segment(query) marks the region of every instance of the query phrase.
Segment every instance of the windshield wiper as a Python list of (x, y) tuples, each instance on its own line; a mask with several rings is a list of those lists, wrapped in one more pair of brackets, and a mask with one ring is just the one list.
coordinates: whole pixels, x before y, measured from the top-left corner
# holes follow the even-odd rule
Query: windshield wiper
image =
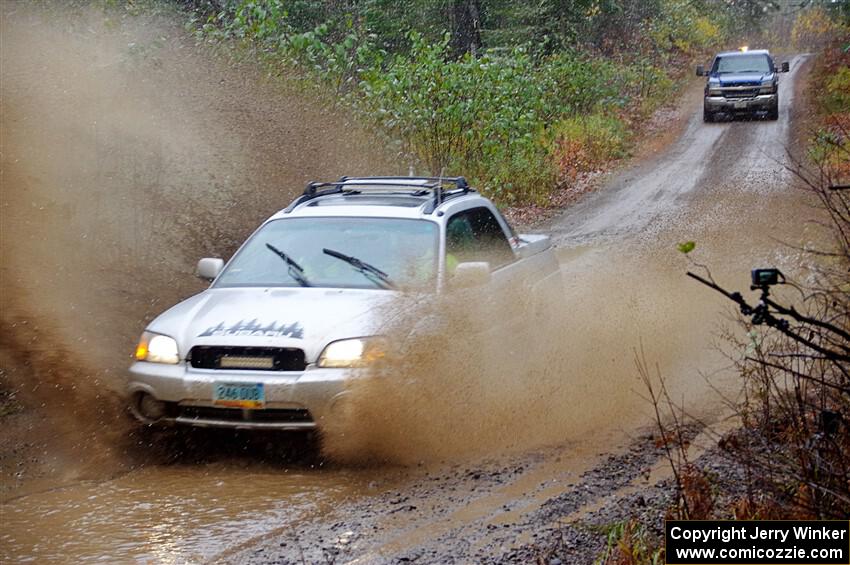
[(288, 274), (303, 287), (310, 287), (311, 285), (304, 275), (304, 269), (288, 255), (274, 246), (266, 242), (266, 247), (288, 264)]
[(357, 258), (327, 248), (323, 248), (323, 252), (328, 255), (346, 262), (351, 265), (365, 276), (383, 288), (390, 289), (394, 289), (395, 285), (390, 279), (388, 274), (368, 263), (364, 262)]

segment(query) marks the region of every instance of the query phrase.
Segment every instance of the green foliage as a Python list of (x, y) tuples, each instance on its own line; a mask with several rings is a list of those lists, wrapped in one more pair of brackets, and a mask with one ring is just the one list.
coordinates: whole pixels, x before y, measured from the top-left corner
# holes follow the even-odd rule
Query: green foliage
[(850, 29), (847, 28), (834, 37), (832, 43), (817, 57), (812, 74), (810, 91), (813, 95), (818, 127), (812, 136), (809, 146), (809, 156), (835, 184), (846, 184), (850, 176), (850, 47)]
[(842, 67), (837, 69), (833, 75), (828, 77), (825, 81), (823, 94), (821, 96), (820, 103), (822, 110), (828, 113), (850, 112), (850, 67)]
[(409, 35), (410, 31), (418, 31), (426, 42), (439, 42), (450, 29), (446, 16), (450, 11), (452, 3), (450, 0), (362, 0), (358, 4), (358, 15), (362, 22), (363, 26), (378, 37), (382, 48), (392, 53), (405, 53), (410, 49)]
[(291, 60), (312, 72), (322, 77), (333, 86), (337, 95), (350, 92), (355, 86), (363, 73), (370, 69), (379, 69), (387, 52), (377, 47), (375, 34), (365, 34), (354, 28), (353, 21), (349, 20), (345, 24), (345, 34), (334, 42), (329, 25), (323, 24), (311, 31), (289, 35), (280, 40), (280, 48)]
[(413, 32), (409, 37), (412, 46), (409, 55), (396, 57), (384, 68), (375, 68), (363, 74), (357, 105), (365, 116), (370, 116), (384, 129), (405, 140), (411, 152), (420, 157), (432, 174), (439, 174), (445, 170), (459, 170), (478, 182), (484, 191), (509, 201), (517, 197), (517, 191), (527, 196), (534, 193), (532, 186), (544, 186), (552, 181), (554, 171), (546, 163), (546, 149), (542, 141), (545, 122), (547, 95), (540, 73), (525, 50), (517, 48), (506, 54), (487, 53), (478, 58), (468, 54), (458, 60), (447, 60), (449, 36), (438, 43), (428, 44), (419, 33)]
[(850, 32), (850, 18), (843, 17), (840, 11), (827, 9), (819, 6), (803, 10), (796, 16), (791, 33), (792, 42), (798, 49), (819, 50), (824, 48), (835, 39), (843, 34)]
[(718, 43), (723, 39), (721, 29), (719, 25), (711, 21), (707, 15), (701, 13), (693, 2), (689, 0), (664, 0), (662, 9), (658, 17), (654, 19), (650, 27), (649, 34), (654, 44), (661, 49), (668, 52), (675, 51), (690, 55), (697, 54)]
[(627, 69), (608, 60), (575, 55), (571, 53), (560, 53), (551, 57), (543, 66), (543, 74), (549, 83), (547, 87), (555, 98), (553, 102), (559, 107), (564, 114), (575, 115), (591, 113), (598, 107), (615, 107), (620, 108), (626, 105), (629, 93), (626, 87), (633, 77)]
[(731, 35), (742, 35), (751, 34), (761, 28), (763, 23), (772, 15), (779, 12), (781, 6), (779, 0), (727, 0), (724, 13), (725, 17), (725, 23)]
[[(505, 203), (532, 201), (543, 203), (557, 181), (567, 180), (627, 154), (632, 124), (655, 109), (673, 89), (666, 54), (697, 52), (723, 37), (719, 27), (708, 19), (701, 3), (688, 0), (580, 0), (570, 3), (545, 0), (529, 4), (498, 0), (474, 0), (479, 11), (484, 50), (459, 56), (451, 49), (453, 0), (361, 0), (353, 4), (313, 0), (208, 0), (206, 15), (193, 23), (200, 39), (240, 42), (269, 64), (286, 67), (334, 101), (354, 109), (362, 119), (399, 143), (405, 156), (434, 174), (465, 174), (485, 192)], [(618, 57), (604, 57), (599, 53), (618, 48)]]
[(243, 0), (229, 12), (224, 10), (216, 15), (217, 22), (221, 24), (221, 30), (225, 37), (254, 40), (263, 43), (273, 41), (289, 30), (285, 20), (287, 14), (284, 8), (282, 0)]
[(652, 90), (648, 83), (667, 85), (670, 80), (645, 67), (633, 68), (598, 59), (563, 53), (537, 61), (522, 46), (502, 51), (489, 51), (478, 57), (467, 54), (459, 60), (448, 60), (448, 35), (439, 43), (428, 43), (415, 31), (409, 37), (412, 46), (408, 54), (395, 56), (386, 66), (374, 68), (362, 74), (356, 107), (397, 138), (405, 140), (410, 152), (420, 157), (433, 175), (448, 170), (465, 174), (476, 181), (484, 191), (506, 203), (543, 200), (556, 178), (597, 167), (608, 160), (625, 156), (628, 130), (617, 114), (629, 104), (639, 104)]
[(696, 245), (694, 241), (688, 241), (676, 245), (677, 246), (678, 251), (684, 254), (688, 254), (695, 249)]
[(629, 133), (623, 121), (611, 116), (596, 113), (587, 115), (572, 115), (561, 120), (552, 127), (553, 137), (552, 151), (558, 168), (559, 176), (563, 179), (575, 179), (579, 173), (598, 169), (611, 160), (626, 156), (629, 137)]
[(659, 540), (652, 540), (650, 535), (643, 526), (634, 519), (613, 523), (606, 528), (606, 550), (595, 562), (600, 565), (612, 564), (647, 565), (659, 565), (665, 562), (663, 548), (657, 547)]

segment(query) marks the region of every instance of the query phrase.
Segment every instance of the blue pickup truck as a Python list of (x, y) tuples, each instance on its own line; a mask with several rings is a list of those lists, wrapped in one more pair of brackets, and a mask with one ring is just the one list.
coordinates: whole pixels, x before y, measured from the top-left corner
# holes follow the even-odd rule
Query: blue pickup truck
[(778, 69), (767, 50), (743, 50), (723, 52), (716, 55), (708, 72), (701, 65), (696, 68), (696, 75), (707, 77), (704, 94), (704, 102), (703, 117), (705, 122), (713, 122), (719, 114), (733, 115), (763, 115), (770, 120), (778, 120), (779, 112), (778, 72), (789, 72), (789, 62), (784, 62)]

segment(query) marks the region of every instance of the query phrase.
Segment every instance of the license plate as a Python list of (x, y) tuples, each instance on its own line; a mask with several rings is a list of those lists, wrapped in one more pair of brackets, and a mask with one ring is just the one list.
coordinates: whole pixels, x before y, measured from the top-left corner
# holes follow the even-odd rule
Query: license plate
[(239, 408), (263, 408), (265, 404), (264, 387), (262, 383), (215, 383), (213, 389), (213, 404), (220, 406)]
[(737, 109), (746, 109), (747, 107), (747, 102), (743, 101), (738, 101), (734, 103), (734, 108)]

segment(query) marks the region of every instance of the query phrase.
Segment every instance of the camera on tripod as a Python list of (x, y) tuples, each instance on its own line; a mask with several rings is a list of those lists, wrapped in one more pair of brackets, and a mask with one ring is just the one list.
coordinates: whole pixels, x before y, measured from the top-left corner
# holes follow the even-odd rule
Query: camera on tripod
[(751, 290), (760, 289), (758, 288), (765, 289), (770, 286), (785, 283), (785, 276), (777, 268), (762, 268), (760, 269), (753, 269), (751, 272)]

